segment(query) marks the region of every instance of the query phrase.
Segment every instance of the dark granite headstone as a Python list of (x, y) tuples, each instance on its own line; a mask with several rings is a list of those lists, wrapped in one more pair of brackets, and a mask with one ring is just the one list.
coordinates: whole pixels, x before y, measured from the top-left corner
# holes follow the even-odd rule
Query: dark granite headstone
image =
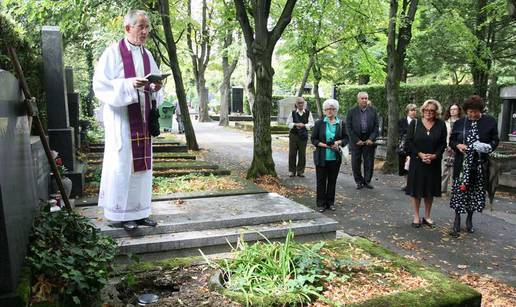
[(39, 136), (31, 136), (31, 148), (33, 163), (34, 178), (36, 186), (36, 190), (37, 198), (43, 200), (47, 200), (49, 195), (49, 188), (50, 174), (51, 172), (49, 163), (44, 150), (43, 145)]
[(513, 133), (516, 132), (516, 86), (511, 86), (502, 88), (500, 92), (500, 96), (503, 102), (500, 129), (500, 139), (503, 141), (511, 140), (511, 138), (516, 138), (516, 134)]
[(243, 88), (241, 87), (232, 87), (231, 100), (231, 110), (230, 108), (231, 113), (243, 113)]
[(80, 102), (79, 93), (75, 92), (74, 87), (74, 81), (73, 68), (68, 65), (65, 69), (66, 88), (67, 94), (68, 107), (69, 115), (69, 122), (70, 126), (74, 128), (74, 136), (75, 146), (78, 150), (80, 147), (80, 138), (79, 133), (80, 131), (79, 126), (79, 122)]
[(68, 108), (65, 82), (65, 78), (63, 60), (63, 50), (62, 35), (57, 26), (43, 26), (42, 31), (42, 53), (44, 65), (44, 72), (46, 87), (48, 129), (55, 129), (69, 128)]
[(33, 171), (33, 161), (31, 152), (30, 131), (27, 117), (18, 83), (15, 77), (8, 72), (0, 70), (0, 201), (0, 306), (10, 306), (16, 289), (21, 267), (24, 261), (32, 222), (37, 210), (37, 201)]

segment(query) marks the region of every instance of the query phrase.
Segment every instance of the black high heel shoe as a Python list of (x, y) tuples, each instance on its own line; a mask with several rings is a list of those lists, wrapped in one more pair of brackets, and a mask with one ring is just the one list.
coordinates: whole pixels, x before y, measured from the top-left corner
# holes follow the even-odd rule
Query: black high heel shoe
[(412, 222), (411, 226), (414, 228), (420, 228), (421, 226), (421, 222), (417, 223)]
[(430, 226), (428, 227), (433, 228), (435, 227), (435, 223), (433, 221), (431, 222), (427, 220), (427, 219), (423, 217), (422, 220), (422, 224), (425, 225)]

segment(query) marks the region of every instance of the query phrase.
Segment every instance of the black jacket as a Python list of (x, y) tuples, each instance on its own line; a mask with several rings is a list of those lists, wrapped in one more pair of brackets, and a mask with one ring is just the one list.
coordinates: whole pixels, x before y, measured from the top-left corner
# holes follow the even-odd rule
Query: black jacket
[[(311, 135), (311, 142), (316, 148), (313, 154), (314, 165), (324, 168), (326, 159), (325, 156), (326, 148), (320, 147), (317, 145), (321, 142), (326, 144), (326, 124), (323, 119), (318, 119), (314, 124)], [(340, 122), (337, 126), (336, 133), (334, 141), (342, 140), (341, 148), (348, 144), (348, 136), (346, 131), (345, 125), (341, 118)], [(337, 154), (337, 162), (339, 165), (342, 161), (342, 158), (340, 154)]]
[(366, 139), (360, 139), (361, 133), (361, 111), (359, 107), (360, 106), (356, 106), (347, 112), (346, 123), (347, 130), (349, 137), (350, 148), (353, 149), (356, 147), (356, 143), (360, 140), (364, 141), (368, 139), (374, 142), (378, 136), (379, 132), (379, 121), (376, 109), (373, 107), (367, 107), (367, 124)]
[[(462, 117), (454, 123), (449, 142), (449, 146), (456, 151), (454, 163), (454, 178), (457, 178), (462, 170), (462, 167), (464, 155), (457, 149), (457, 144), (465, 144), (464, 139), (471, 127), (472, 122), (465, 117)], [(493, 151), (498, 147), (499, 139), (496, 120), (491, 116), (484, 113), (478, 121), (479, 142), (486, 143), (491, 145)], [(481, 153), (482, 162), (488, 162), (488, 154)]]
[(406, 117), (399, 119), (398, 124), (398, 128), (399, 138), (401, 139), (407, 134), (408, 130), (409, 124)]

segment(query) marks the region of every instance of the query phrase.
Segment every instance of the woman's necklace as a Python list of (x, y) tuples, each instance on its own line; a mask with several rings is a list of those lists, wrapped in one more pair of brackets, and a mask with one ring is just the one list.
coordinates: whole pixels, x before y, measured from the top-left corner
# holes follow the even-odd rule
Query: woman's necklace
[(429, 121), (427, 120), (423, 120), (423, 125), (426, 131), (427, 136), (431, 135), (430, 134), (430, 131), (433, 126), (434, 122), (433, 121), (428, 129), (427, 125), (429, 124)]

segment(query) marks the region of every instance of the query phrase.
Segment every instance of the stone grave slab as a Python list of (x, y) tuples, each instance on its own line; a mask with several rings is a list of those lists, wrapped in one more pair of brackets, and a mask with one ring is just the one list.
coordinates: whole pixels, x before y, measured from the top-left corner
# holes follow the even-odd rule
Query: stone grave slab
[(277, 118), (278, 124), (285, 124), (287, 120), (289, 115), (295, 108), (295, 104), (297, 97), (289, 97), (278, 101), (278, 114)]
[(334, 238), (337, 227), (337, 222), (318, 213), (311, 209), (275, 193), (264, 193), (260, 194), (198, 198), (188, 199), (178, 203), (176, 200), (152, 202), (153, 213), (152, 217), (158, 221), (159, 225), (155, 228), (147, 227), (141, 227), (129, 236), (123, 229), (114, 227), (113, 223), (104, 219), (102, 208), (98, 207), (82, 207), (75, 209), (80, 213), (91, 218), (95, 226), (101, 229), (103, 233), (113, 236), (120, 244), (122, 253), (150, 254), (154, 257), (158, 257), (161, 252), (168, 257), (172, 254), (197, 253), (196, 249), (200, 248), (207, 253), (221, 249), (228, 248), (227, 241), (235, 243), (242, 234), (247, 241), (254, 241), (263, 239), (262, 235), (272, 239), (283, 239), (291, 228), (300, 239), (304, 236), (311, 239)]

